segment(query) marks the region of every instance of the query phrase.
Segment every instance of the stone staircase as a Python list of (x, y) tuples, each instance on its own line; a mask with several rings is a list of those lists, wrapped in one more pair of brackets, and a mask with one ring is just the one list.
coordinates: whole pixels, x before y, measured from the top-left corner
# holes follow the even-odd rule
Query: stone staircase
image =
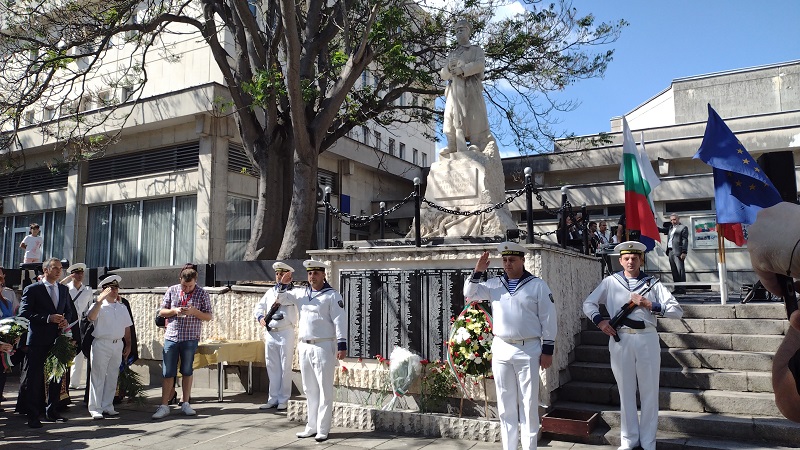
[[(660, 406), (658, 440), (658, 449), (723, 449), (800, 448), (800, 425), (782, 418), (774, 403), (771, 382), (771, 362), (788, 326), (783, 305), (778, 302), (722, 305), (706, 303), (689, 303), (683, 300), (684, 316), (682, 320), (660, 319), (658, 328), (661, 344)], [(608, 338), (585, 318), (577, 346), (565, 376), (570, 380), (557, 390), (553, 407), (594, 411), (601, 413), (603, 426), (588, 439), (590, 443), (619, 445), (619, 399), (617, 387), (609, 364)]]

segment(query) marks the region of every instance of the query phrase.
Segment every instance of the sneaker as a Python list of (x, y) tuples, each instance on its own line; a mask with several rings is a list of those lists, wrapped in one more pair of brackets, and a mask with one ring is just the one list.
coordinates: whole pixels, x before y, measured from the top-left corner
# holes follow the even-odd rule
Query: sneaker
[(183, 402), (181, 406), (181, 411), (187, 416), (192, 416), (196, 415), (196, 411), (192, 409), (189, 403), (190, 402)]
[(288, 403), (281, 403), (277, 405), (277, 410), (282, 411), (286, 410), (288, 407)]
[(103, 414), (113, 417), (116, 416), (118, 416), (120, 413), (114, 409), (110, 409), (110, 410), (103, 411)]
[(91, 411), (90, 414), (93, 420), (100, 420), (104, 419), (104, 415), (100, 412), (95, 411)]
[(169, 407), (166, 405), (160, 405), (155, 412), (152, 417), (154, 419), (161, 419), (169, 415), (170, 411)]
[(259, 407), (259, 409), (263, 410), (275, 408), (277, 406), (279, 406), (275, 403), (271, 403), (269, 402), (265, 404), (264, 404)]
[(314, 436), (317, 434), (316, 431), (310, 430), (307, 427), (304, 431), (296, 433), (297, 438), (306, 438)]

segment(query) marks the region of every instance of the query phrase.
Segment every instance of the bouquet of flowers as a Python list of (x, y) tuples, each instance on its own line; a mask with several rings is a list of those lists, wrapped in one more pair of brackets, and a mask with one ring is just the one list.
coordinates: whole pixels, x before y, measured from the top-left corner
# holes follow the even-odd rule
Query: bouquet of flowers
[[(6, 318), (0, 319), (0, 342), (2, 342), (14, 345), (20, 337), (29, 330), (29, 320), (22, 317), (11, 317)], [(10, 356), (13, 354), (13, 350), (11, 353), (2, 353), (2, 370), (5, 370), (13, 366)]]
[(448, 360), (453, 370), (460, 379), (465, 375), (480, 377), (491, 377), (491, 346), (493, 338), (492, 329), (492, 319), (490, 313), (479, 304), (474, 302), (465, 306), (459, 316), (452, 321), (450, 336), (448, 342)]
[(77, 353), (77, 349), (72, 337), (72, 331), (69, 329), (59, 335), (45, 361), (45, 376), (48, 381), (59, 381), (67, 371), (72, 364), (73, 359)]
[(413, 381), (419, 376), (422, 368), (421, 359), (418, 355), (412, 353), (406, 349), (401, 347), (395, 347), (390, 355), (389, 375), (394, 394), (391, 400), (381, 409), (388, 410), (393, 409), (396, 399), (406, 394)]

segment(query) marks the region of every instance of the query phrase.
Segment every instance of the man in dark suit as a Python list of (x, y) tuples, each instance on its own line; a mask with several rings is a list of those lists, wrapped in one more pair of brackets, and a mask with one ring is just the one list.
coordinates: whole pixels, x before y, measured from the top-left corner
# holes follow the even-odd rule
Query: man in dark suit
[[(680, 223), (679, 215), (675, 214), (670, 214), (670, 227), (660, 229), (660, 231), (668, 236), (667, 247), (667, 254), (669, 258), (671, 270), (673, 278), (673, 282), (686, 282), (685, 269), (685, 260), (688, 250), (688, 228)], [(679, 285), (673, 291), (674, 294), (681, 294), (685, 293), (685, 288)]]
[[(18, 411), (27, 414), (29, 428), (40, 428), (42, 424), (39, 419), (42, 412), (41, 407), (44, 403), (44, 366), (46, 358), (58, 336), (73, 322), (79, 318), (66, 286), (59, 283), (62, 271), (62, 263), (56, 258), (51, 258), (43, 264), (44, 279), (27, 287), (23, 292), (19, 315), (28, 319), (30, 323), (27, 341), (28, 351), (21, 373), (20, 392), (18, 398)], [(53, 421), (67, 421), (56, 409), (59, 398), (61, 383), (51, 381), (48, 385), (48, 396), (45, 414), (47, 419)], [(79, 335), (76, 328), (75, 334)]]

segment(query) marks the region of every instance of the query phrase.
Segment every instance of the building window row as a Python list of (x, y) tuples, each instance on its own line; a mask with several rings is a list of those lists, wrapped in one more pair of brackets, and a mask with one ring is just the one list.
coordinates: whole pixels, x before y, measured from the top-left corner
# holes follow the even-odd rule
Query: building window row
[(181, 196), (94, 206), (88, 208), (88, 215), (85, 263), (91, 267), (151, 267), (175, 265), (193, 261), (194, 257), (197, 196)]

